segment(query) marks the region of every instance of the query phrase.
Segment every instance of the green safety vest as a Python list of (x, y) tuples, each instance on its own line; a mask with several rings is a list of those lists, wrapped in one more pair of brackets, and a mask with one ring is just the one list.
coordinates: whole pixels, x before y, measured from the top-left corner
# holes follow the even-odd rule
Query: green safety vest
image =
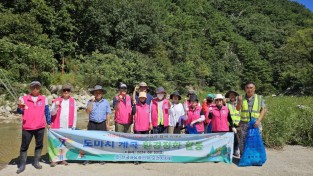
[(227, 103), (227, 106), (230, 112), (230, 114), (234, 124), (238, 126), (241, 118), (240, 116), (240, 112), (236, 110), (236, 107), (232, 107), (234, 106), (230, 103)]
[(262, 101), (262, 96), (255, 94), (254, 95), (254, 101), (253, 105), (252, 110), (253, 111), (249, 112), (248, 101), (246, 98), (246, 95), (243, 96), (243, 101), (240, 114), (241, 118), (241, 121), (248, 122), (249, 122), (251, 118), (259, 118), (260, 114), (260, 111), (262, 107), (261, 103)]

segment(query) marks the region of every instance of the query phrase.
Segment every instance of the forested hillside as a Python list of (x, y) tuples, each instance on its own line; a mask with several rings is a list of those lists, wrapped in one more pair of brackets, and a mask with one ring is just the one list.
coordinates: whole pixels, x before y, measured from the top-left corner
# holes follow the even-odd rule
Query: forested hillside
[[(198, 88), (213, 87), (218, 91), (223, 91), (232, 88), (239, 89), (244, 81), (250, 80), (255, 81), (260, 92), (264, 94), (283, 92), (288, 88), (293, 91), (301, 91), (305, 94), (312, 94), (313, 90), (313, 13), (306, 9), (300, 4), (286, 0), (143, 0), (18, 0), (9, 0), (0, 2), (0, 66), (12, 82), (27, 83), (35, 79), (42, 81), (44, 85), (57, 84), (68, 82), (82, 86), (89, 87), (99, 84), (109, 87), (114, 87), (121, 81), (127, 84), (133, 84), (140, 81), (145, 81), (153, 88), (161, 85), (170, 90), (177, 89), (184, 91), (185, 87), (191, 85)], [(65, 75), (61, 77), (62, 57), (65, 61)]]

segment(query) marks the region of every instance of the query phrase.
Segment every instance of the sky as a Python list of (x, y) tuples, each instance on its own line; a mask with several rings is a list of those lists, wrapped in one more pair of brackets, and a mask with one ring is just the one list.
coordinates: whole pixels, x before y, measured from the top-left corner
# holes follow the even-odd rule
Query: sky
[(303, 4), (306, 8), (311, 9), (309, 10), (313, 12), (313, 0), (292, 0), (297, 2), (299, 2), (297, 3)]

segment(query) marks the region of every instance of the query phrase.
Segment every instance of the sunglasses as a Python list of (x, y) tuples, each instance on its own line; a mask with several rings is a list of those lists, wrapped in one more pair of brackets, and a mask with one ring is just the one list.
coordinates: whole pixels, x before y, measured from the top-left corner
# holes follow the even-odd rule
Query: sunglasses
[(71, 92), (71, 90), (69, 89), (64, 89), (61, 91), (66, 92)]
[(30, 88), (33, 90), (35, 89), (39, 90), (41, 88), (39, 86), (35, 86)]
[(216, 101), (223, 101), (223, 99), (216, 99)]

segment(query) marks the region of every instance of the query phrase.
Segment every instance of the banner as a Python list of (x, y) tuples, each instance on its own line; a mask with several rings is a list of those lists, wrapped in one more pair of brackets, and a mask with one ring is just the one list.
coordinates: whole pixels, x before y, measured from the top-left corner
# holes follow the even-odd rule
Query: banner
[(107, 161), (131, 161), (154, 162), (211, 162), (218, 161), (228, 163), (232, 162), (234, 135), (233, 133), (221, 133), (199, 134), (135, 134), (99, 131), (72, 130), (66, 129), (52, 129), (48, 131), (48, 152), (51, 161), (74, 160)]

